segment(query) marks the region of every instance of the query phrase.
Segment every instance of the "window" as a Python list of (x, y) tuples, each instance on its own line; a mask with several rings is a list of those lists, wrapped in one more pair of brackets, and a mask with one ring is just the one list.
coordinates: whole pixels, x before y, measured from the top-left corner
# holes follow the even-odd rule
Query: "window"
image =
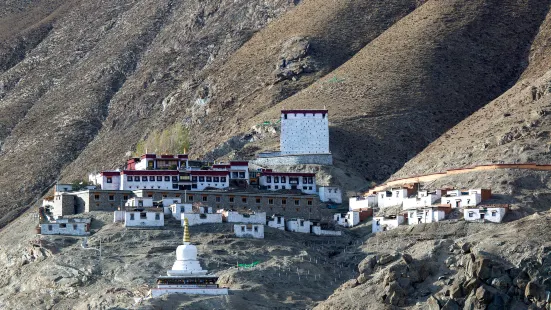
[(77, 230), (77, 225), (75, 224), (73, 224), (73, 230)]
[(206, 178), (206, 182), (212, 182), (212, 177), (208, 176)]
[(468, 215), (470, 217), (474, 217), (474, 212), (469, 212)]
[(135, 182), (139, 182), (140, 181), (140, 177), (139, 176), (135, 176), (134, 179)]
[(282, 205), (286, 205), (286, 199), (282, 199), (281, 203)]
[(281, 186), (282, 189), (286, 189), (286, 186), (284, 185)]
[(188, 195), (188, 201), (193, 201), (193, 195)]
[(106, 182), (108, 183), (112, 183), (112, 177), (107, 177)]
[(308, 180), (308, 184), (313, 184), (313, 177), (309, 177)]
[(258, 232), (258, 226), (254, 226), (254, 231), (257, 232)]
[(165, 176), (164, 179), (164, 181), (168, 182), (169, 180), (170, 182), (170, 177), (169, 176)]
[(275, 188), (276, 190), (280, 188), (279, 187), (278, 185), (275, 185)]
[(172, 176), (172, 182), (175, 182), (173, 183), (178, 182), (178, 177), (176, 176)]
[(149, 181), (154, 182), (155, 180), (155, 176), (150, 176), (149, 179)]
[(159, 183), (160, 182), (163, 180), (163, 177), (161, 176), (157, 176), (156, 179)]
[(313, 201), (312, 200), (308, 200), (307, 203), (308, 206), (312, 206), (313, 205)]
[(280, 177), (276, 176), (274, 178), (274, 183), (279, 183), (279, 178)]
[(207, 202), (208, 200), (208, 196), (202, 196), (202, 200), (203, 202)]
[(308, 189), (311, 190), (314, 188), (311, 186), (310, 185)]
[(148, 180), (147, 176), (142, 176), (142, 181), (147, 181)]
[(266, 182), (269, 183), (271, 183), (271, 176), (267, 176), (266, 178)]
[(302, 182), (303, 184), (307, 184), (308, 180), (308, 178), (307, 177), (303, 177)]
[(134, 214), (132, 212), (130, 215), (130, 220), (134, 220), (135, 218)]
[(286, 177), (285, 176), (281, 176), (281, 183), (286, 183)]
[(261, 198), (260, 197), (256, 197), (256, 202), (258, 205), (261, 201)]
[(123, 198), (123, 200), (128, 200), (128, 195), (124, 195)]
[(300, 200), (296, 199), (295, 198), (294, 204), (296, 205), (300, 205)]
[(213, 177), (213, 182), (219, 182), (220, 180), (220, 178), (218, 177)]
[(145, 212), (141, 212), (140, 215), (140, 219), (147, 219), (147, 214)]
[(127, 176), (127, 180), (128, 182), (132, 182), (133, 181), (133, 177), (131, 176)]
[(229, 202), (232, 203), (234, 202), (234, 197), (232, 196), (229, 197)]
[(60, 224), (60, 228), (66, 228), (66, 224), (65, 223), (61, 223), (63, 224)]
[(52, 225), (48, 225), (48, 230), (51, 231), (52, 229)]
[(199, 182), (204, 182), (205, 181), (205, 177), (204, 176), (200, 176), (199, 178)]
[(95, 196), (94, 194), (94, 200), (97, 200), (95, 201), (100, 200), (100, 195), (96, 194)]
[(154, 197), (153, 196), (153, 194), (149, 193), (147, 196), (150, 198)]
[(221, 202), (221, 197), (220, 196), (216, 196), (215, 201), (217, 202)]
[(273, 198), (269, 198), (269, 204), (272, 205), (274, 204), (274, 199)]
[(242, 197), (242, 203), (247, 203), (247, 197)]
[(108, 198), (109, 201), (114, 201), (115, 200), (114, 195), (110, 194)]
[(303, 190), (307, 190), (308, 187), (307, 186), (303, 186)]
[(245, 227), (243, 226), (241, 226), (241, 231), (244, 232), (245, 231)]
[(245, 178), (245, 172), (239, 172), (239, 178)]
[(192, 189), (197, 189), (197, 187), (198, 189), (197, 184), (192, 184), (191, 188), (192, 186)]
[[(172, 185), (172, 189), (179, 189), (179, 188), (178, 184), (174, 183)], [(160, 189), (160, 186), (159, 187)]]
[(222, 182), (226, 182), (226, 177), (221, 177), (220, 180)]
[(232, 172), (232, 178), (238, 178), (238, 173), (236, 172)]
[(155, 213), (155, 220), (160, 220), (160, 213)]

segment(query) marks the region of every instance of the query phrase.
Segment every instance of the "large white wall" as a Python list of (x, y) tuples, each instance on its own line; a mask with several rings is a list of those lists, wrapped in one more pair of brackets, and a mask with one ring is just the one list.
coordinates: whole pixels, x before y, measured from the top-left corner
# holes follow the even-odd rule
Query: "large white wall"
[(491, 222), (500, 223), (503, 219), (506, 213), (506, 208), (488, 208), (486, 209), (464, 209), (464, 220), (469, 221), (476, 221), (481, 219), (481, 214), (484, 214), (484, 219)]
[(323, 202), (327, 202), (331, 201), (331, 202), (339, 204), (342, 203), (342, 192), (340, 188), (339, 187), (331, 186), (320, 186), (319, 188), (318, 186), (320, 200)]
[(372, 233), (382, 232), (383, 231), (387, 231), (395, 228), (402, 224), (404, 221), (404, 217), (400, 215), (394, 218), (374, 217), (372, 221)]
[(412, 210), (408, 212), (408, 225), (415, 225), (421, 223), (431, 223), (440, 221), (445, 219), (445, 212), (441, 210), (435, 209), (425, 208), (427, 209)]
[[(157, 227), (164, 226), (164, 216), (163, 212), (140, 212), (126, 211), (125, 214), (125, 221), (124, 226), (127, 227), (145, 226), (146, 227)], [(145, 213), (145, 218), (141, 218), (141, 213)]]
[(310, 233), (311, 223), (310, 221), (302, 219), (291, 219), (286, 222), (286, 231), (305, 233)]
[(218, 223), (222, 223), (222, 214), (218, 213), (209, 213), (211, 214), (203, 213), (183, 213), (181, 216), (181, 225), (184, 226), (184, 219), (187, 218), (189, 226), (199, 225), (201, 224)]
[[(170, 174), (168, 180), (166, 180), (164, 175), (160, 175), (160, 180), (157, 179), (158, 176), (153, 172), (151, 176), (133, 175), (121, 175), (120, 184), (120, 190), (126, 190), (149, 189), (159, 189), (172, 190), (173, 188), (172, 176)], [(154, 181), (150, 181), (150, 177), (154, 177)], [(132, 177), (132, 181), (129, 181), (129, 177)], [(145, 177), (146, 179), (142, 178)]]
[(250, 237), (254, 238), (263, 239), (264, 237), (264, 225), (259, 224), (257, 225), (235, 224), (234, 227), (234, 231), (237, 237)]
[(328, 115), (320, 113), (312, 114), (314, 113), (287, 113), (287, 118), (282, 112), (281, 119), (281, 125), (280, 148), (282, 155), (299, 154), (324, 154), (329, 153), (329, 142)]

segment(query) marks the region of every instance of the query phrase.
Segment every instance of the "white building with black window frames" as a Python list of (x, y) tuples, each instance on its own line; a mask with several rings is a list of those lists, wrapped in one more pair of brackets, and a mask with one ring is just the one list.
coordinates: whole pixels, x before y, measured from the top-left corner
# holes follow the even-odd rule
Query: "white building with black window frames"
[(304, 173), (298, 172), (294, 173), (290, 172), (281, 172), (265, 171), (260, 175), (259, 182), (260, 186), (266, 189), (274, 191), (279, 190), (300, 190), (306, 194), (317, 194), (316, 180), (315, 173)]

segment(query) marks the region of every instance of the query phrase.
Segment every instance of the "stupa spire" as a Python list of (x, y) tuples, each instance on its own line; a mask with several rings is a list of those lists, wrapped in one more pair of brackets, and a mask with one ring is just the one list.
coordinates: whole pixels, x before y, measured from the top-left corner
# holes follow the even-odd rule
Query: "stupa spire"
[(190, 237), (189, 228), (188, 219), (186, 218), (184, 218), (184, 231), (183, 240), (184, 244), (189, 244), (190, 242)]

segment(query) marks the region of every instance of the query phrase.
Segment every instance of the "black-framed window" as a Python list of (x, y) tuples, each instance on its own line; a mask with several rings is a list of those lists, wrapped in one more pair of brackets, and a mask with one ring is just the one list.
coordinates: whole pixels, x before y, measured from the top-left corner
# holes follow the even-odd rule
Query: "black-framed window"
[(234, 197), (232, 196), (229, 197), (229, 202), (233, 203), (234, 201)]
[(212, 177), (208, 176), (206, 178), (206, 182), (212, 182)]
[(278, 176), (274, 176), (274, 183), (279, 183), (279, 177)]
[(308, 182), (308, 178), (307, 177), (303, 177), (302, 179), (302, 183), (305, 184), (309, 183)]
[(300, 205), (300, 200), (296, 199), (295, 198), (294, 204), (296, 205)]
[(173, 183), (172, 185), (172, 189), (179, 189), (179, 188), (178, 184)]
[(226, 177), (222, 177), (221, 176), (220, 181), (225, 183), (226, 181)]
[(232, 172), (232, 178), (238, 178), (238, 172)]
[(112, 183), (112, 177), (107, 177), (106, 180), (107, 183)]
[(115, 196), (113, 195), (109, 195), (108, 198), (109, 201), (114, 201), (115, 200)]
[(192, 184), (191, 188), (192, 186), (192, 189), (197, 189), (197, 187), (198, 189), (197, 184)]
[(191, 180), (193, 181), (191, 182), (197, 182), (197, 176), (192, 176)]
[(155, 180), (155, 176), (150, 176), (149, 179), (149, 181), (154, 182)]
[(269, 183), (271, 183), (271, 176), (267, 176), (266, 178), (266, 182)]
[(247, 203), (247, 197), (242, 197), (242, 203)]
[(220, 196), (216, 196), (215, 199), (216, 202), (221, 202), (221, 197)]
[(213, 177), (213, 182), (219, 182), (220, 181), (220, 177)]
[(286, 177), (285, 176), (281, 176), (281, 183), (286, 183)]
[(274, 203), (274, 199), (273, 198), (269, 198), (268, 203), (271, 205), (275, 204)]
[(147, 176), (142, 176), (142, 181), (146, 181), (146, 183), (148, 179)]
[(163, 177), (161, 176), (157, 176), (156, 179), (159, 183), (160, 182), (163, 180)]
[(256, 203), (259, 204), (261, 202), (261, 198), (257, 197), (256, 199)]
[(199, 182), (204, 182), (205, 181), (205, 177), (204, 176), (200, 176), (199, 178)]
[(239, 178), (245, 178), (245, 172), (239, 172)]
[(168, 181), (166, 182), (170, 181), (170, 177), (169, 176), (165, 176), (164, 179), (164, 181)]
[(172, 182), (178, 182), (178, 176), (172, 176)]
[(208, 200), (208, 196), (202, 196), (202, 200), (203, 202), (207, 202)]
[(282, 205), (286, 205), (286, 201), (287, 203), (286, 199), (282, 199), (281, 203)]
[(133, 177), (131, 176), (127, 176), (127, 180), (128, 182), (132, 182), (133, 181)]
[(313, 201), (312, 200), (308, 200), (307, 203), (308, 206), (312, 206), (313, 205)]

